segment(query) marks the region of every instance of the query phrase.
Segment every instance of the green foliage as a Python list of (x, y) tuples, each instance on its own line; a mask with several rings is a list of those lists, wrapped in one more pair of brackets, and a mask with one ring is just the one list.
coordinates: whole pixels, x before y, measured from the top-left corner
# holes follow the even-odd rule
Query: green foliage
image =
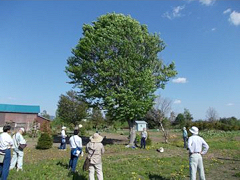
[(39, 149), (47, 149), (52, 148), (53, 142), (53, 140), (49, 133), (43, 132), (45, 133), (42, 133), (38, 140), (36, 148)]
[(186, 123), (189, 122), (191, 122), (193, 119), (192, 115), (189, 110), (185, 108), (184, 110), (184, 114), (183, 112)]
[(136, 134), (135, 143), (138, 144), (142, 143), (141, 142), (141, 137), (137, 132)]
[(158, 54), (165, 48), (165, 44), (160, 38), (158, 34), (150, 34), (146, 25), (142, 25), (137, 21), (129, 16), (121, 14), (110, 13), (99, 17), (92, 25), (86, 23), (83, 27), (83, 36), (77, 45), (72, 51), (73, 56), (68, 58), (66, 70), (67, 75), (71, 79), (71, 83), (79, 87), (81, 98), (93, 106), (97, 106), (101, 109), (108, 109), (108, 115), (111, 119), (123, 121), (137, 119), (144, 116), (148, 110), (152, 107), (155, 96), (154, 93), (158, 88), (164, 88), (166, 83), (169, 79), (177, 74), (174, 63), (166, 65), (158, 58)]
[(79, 129), (80, 133), (80, 136), (87, 136), (88, 135), (86, 131), (86, 129), (87, 128), (83, 127)]
[(43, 110), (42, 114), (41, 112), (41, 116), (45, 118), (50, 119), (50, 115), (48, 114), (46, 110)]
[(102, 127), (104, 123), (104, 119), (102, 113), (100, 112), (102, 111), (97, 108), (93, 108), (92, 115), (91, 114), (91, 119), (90, 119), (92, 123), (94, 129), (98, 129)]
[(57, 114), (58, 116), (64, 123), (76, 125), (80, 122), (85, 118), (87, 117), (87, 111), (88, 107), (87, 106), (84, 102), (80, 100), (78, 95), (77, 92), (71, 90), (66, 93), (66, 95), (61, 94), (58, 104)]
[(152, 139), (151, 141), (150, 136), (148, 132), (148, 138), (147, 136), (146, 144), (147, 146), (151, 146), (152, 144)]
[[(196, 121), (191, 123), (191, 126), (195, 126), (199, 128), (201, 130), (206, 130), (204, 129), (213, 130), (213, 129), (218, 130), (229, 131), (240, 130), (240, 125), (239, 120), (233, 121), (232, 120), (227, 118), (228, 119), (223, 119), (219, 121)], [(233, 123), (234, 122), (236, 123)]]
[(184, 127), (186, 122), (185, 121), (184, 114), (180, 113), (179, 113), (176, 118), (174, 122), (174, 125), (178, 125), (180, 128)]

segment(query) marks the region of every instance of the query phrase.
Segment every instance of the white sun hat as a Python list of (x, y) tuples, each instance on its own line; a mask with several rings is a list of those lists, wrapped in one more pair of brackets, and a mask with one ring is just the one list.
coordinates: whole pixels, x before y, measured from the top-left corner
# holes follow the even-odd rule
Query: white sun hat
[(97, 133), (94, 133), (94, 135), (90, 137), (90, 141), (93, 142), (102, 142), (103, 139), (104, 138)]
[(62, 129), (66, 129), (65, 125), (64, 127), (63, 125)]
[(197, 127), (193, 126), (192, 128), (191, 126), (191, 129), (188, 130), (193, 134), (197, 135), (199, 131), (199, 129)]
[(23, 129), (25, 128), (20, 128), (20, 130), (22, 130), (23, 134), (25, 130)]
[(160, 147), (159, 150), (159, 152), (163, 153), (164, 152), (164, 148), (162, 147)]

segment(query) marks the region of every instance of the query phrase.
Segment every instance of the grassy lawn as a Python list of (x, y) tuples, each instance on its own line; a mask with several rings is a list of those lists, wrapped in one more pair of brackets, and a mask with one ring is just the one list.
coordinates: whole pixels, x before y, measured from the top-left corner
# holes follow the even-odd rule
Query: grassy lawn
[[(106, 152), (103, 157), (103, 167), (104, 179), (109, 180), (130, 180), (134, 179), (139, 180), (149, 179), (156, 180), (189, 179), (188, 151), (182, 148), (183, 144), (180, 131), (174, 131), (170, 133), (170, 143), (168, 144), (161, 143), (163, 140), (161, 132), (150, 132), (150, 139), (152, 136), (153, 142), (152, 146), (148, 146), (146, 150), (140, 149), (135, 149), (127, 148), (122, 144), (105, 145)], [(13, 180), (64, 180), (88, 180), (88, 173), (82, 171), (82, 167), (85, 156), (79, 158), (77, 168), (78, 172), (75, 174), (71, 174), (68, 169), (69, 152), (69, 144), (67, 151), (59, 151), (56, 146), (48, 150), (37, 150), (33, 147), (27, 147), (25, 150), (23, 172), (16, 172), (16, 170), (11, 170), (8, 179)], [(209, 152), (204, 157), (204, 164), (206, 176), (206, 179), (219, 180), (232, 179), (230, 180), (240, 179), (240, 132), (212, 132), (205, 132), (201, 134), (210, 146)], [(102, 133), (107, 136), (107, 138), (115, 137), (123, 138), (123, 134), (117, 133), (110, 134), (106, 133)], [(164, 153), (160, 153), (155, 150), (160, 147), (164, 147)]]

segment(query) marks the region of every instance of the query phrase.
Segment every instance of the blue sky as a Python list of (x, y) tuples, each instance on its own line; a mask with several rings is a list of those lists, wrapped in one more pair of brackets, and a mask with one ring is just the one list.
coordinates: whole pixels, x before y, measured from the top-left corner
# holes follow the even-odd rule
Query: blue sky
[(82, 34), (82, 25), (96, 20), (98, 16), (111, 12), (121, 13), (132, 16), (142, 24), (147, 24), (150, 33), (157, 32), (167, 45), (166, 49), (159, 54), (166, 64), (175, 61), (178, 76), (167, 83), (165, 90), (158, 90), (158, 94), (173, 101), (172, 110), (177, 113), (182, 113), (185, 108), (189, 109), (195, 120), (206, 118), (206, 112), (210, 106), (217, 111), (219, 117), (229, 117), (234, 116), (240, 119), (240, 72), (240, 1), (223, 0), (219, 1), (208, 0), (146, 1), (55, 1), (0, 1), (0, 103), (13, 104), (40, 105), (41, 111), (46, 110), (49, 114), (54, 115), (57, 108), (57, 104), (60, 95), (71, 89), (72, 85), (67, 84), (68, 79), (64, 71), (67, 59), (71, 54), (71, 49), (75, 47)]

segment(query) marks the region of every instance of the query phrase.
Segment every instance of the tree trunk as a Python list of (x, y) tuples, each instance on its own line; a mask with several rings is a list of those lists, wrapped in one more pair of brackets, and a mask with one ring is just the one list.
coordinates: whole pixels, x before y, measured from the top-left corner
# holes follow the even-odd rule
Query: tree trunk
[(163, 126), (161, 120), (160, 122), (160, 126), (162, 130), (164, 135), (165, 143), (168, 143), (168, 132), (166, 131), (165, 130)]
[(134, 124), (134, 121), (132, 120), (128, 120), (129, 130), (129, 145), (128, 143), (127, 147), (135, 147), (135, 144), (136, 132)]

